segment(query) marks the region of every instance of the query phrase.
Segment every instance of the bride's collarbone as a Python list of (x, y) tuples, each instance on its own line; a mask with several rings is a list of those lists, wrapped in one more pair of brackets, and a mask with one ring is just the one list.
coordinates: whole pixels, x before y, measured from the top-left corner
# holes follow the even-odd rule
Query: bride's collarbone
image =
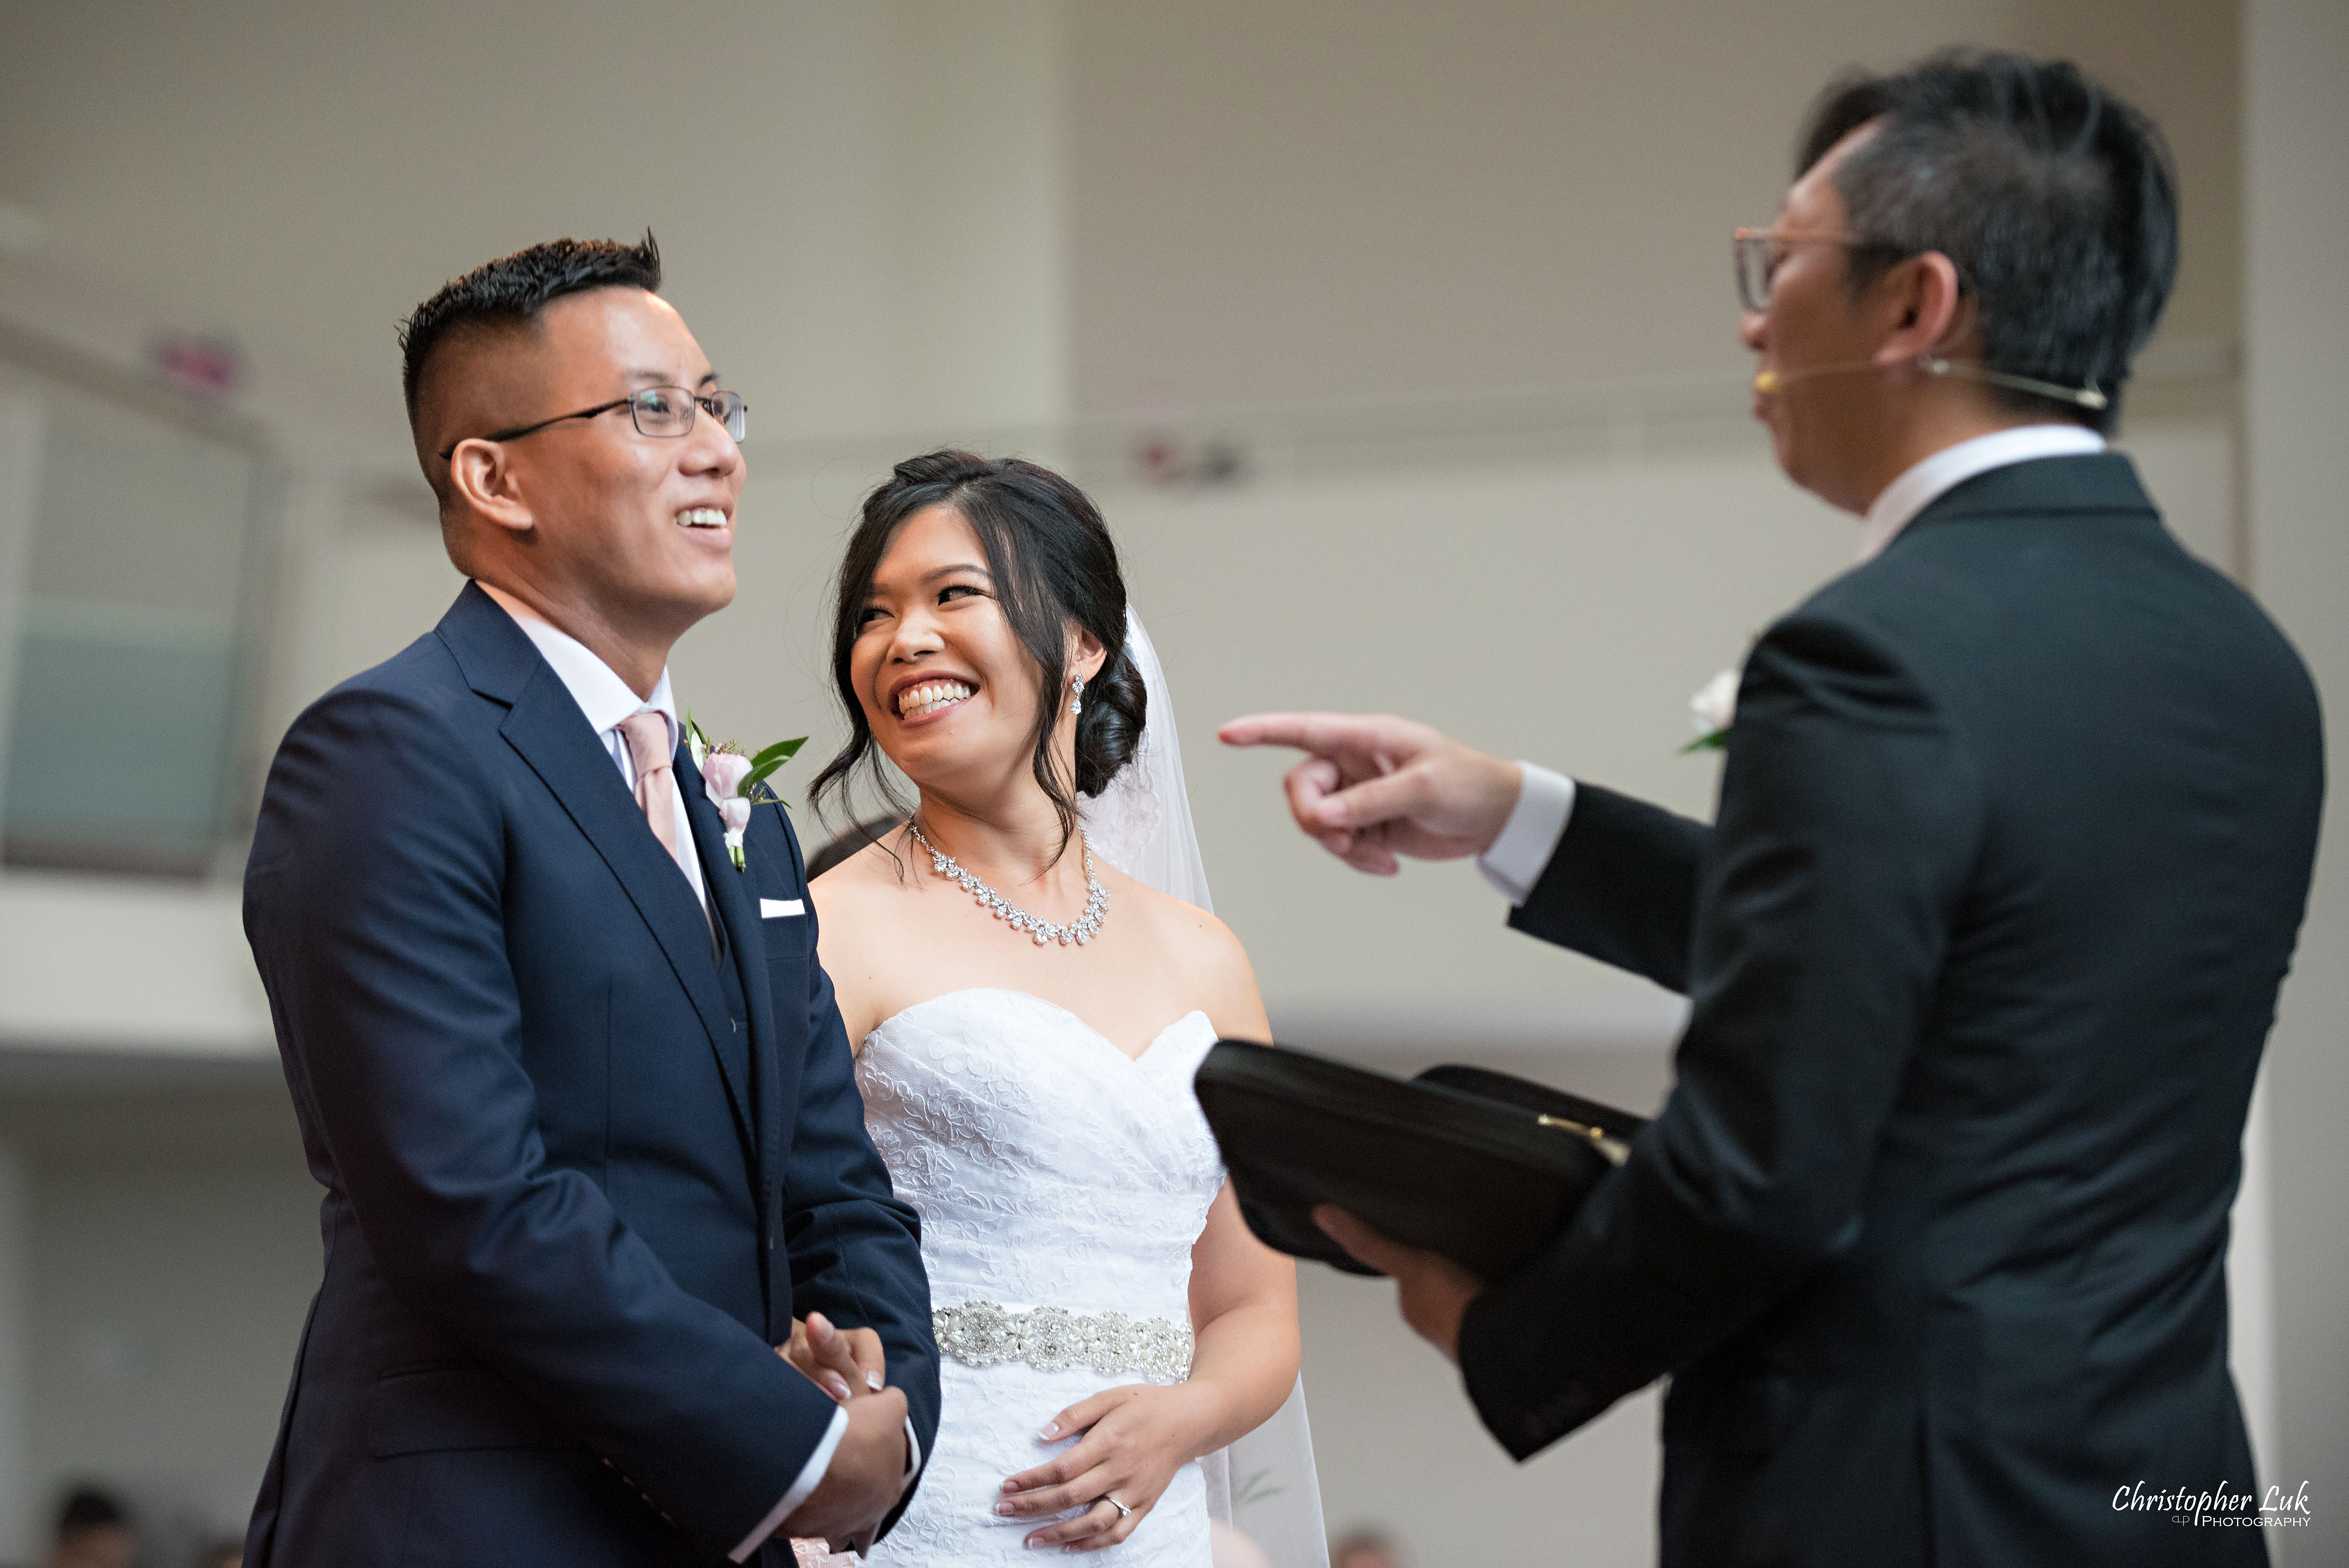
[(1139, 1058), (1169, 1025), (1201, 1004), (1181, 982), (1174, 964), (1153, 961), (1133, 944), (1089, 943), (1082, 949), (1051, 942), (1040, 948), (1008, 930), (998, 929), (937, 943), (907, 944), (890, 966), (867, 1012), (874, 1028), (904, 1012), (962, 992), (1011, 992), (1068, 1014), (1132, 1058)]
[[(1201, 1006), (1181, 929), (1164, 918), (1174, 905), (1156, 889), (1103, 872), (1112, 898), (1109, 919), (1085, 944), (1037, 941), (982, 909), (965, 892), (926, 877), (870, 888), (881, 897), (858, 901), (851, 929), (839, 930), (856, 957), (833, 977), (844, 1008), (866, 1034), (904, 1012), (961, 992), (1017, 992), (1065, 1012), (1132, 1058), (1138, 1059), (1175, 1022)], [(1045, 919), (1074, 913), (1045, 906), (1033, 911)]]
[(890, 987), (887, 1001), (876, 1012), (874, 1027), (911, 1010), (931, 1005), (949, 997), (1004, 993), (1051, 1009), (1076, 1021), (1130, 1057), (1138, 1059), (1170, 1024), (1198, 1007), (1198, 1000), (1164, 983), (1132, 983), (1130, 977), (1117, 974), (1084, 975), (1044, 972), (1023, 964), (941, 970), (934, 967)]
[(1014, 1010), (1048, 1031), (1066, 1025), (1091, 1037), (1097, 1045), (1116, 1051), (1130, 1062), (1138, 1064), (1166, 1036), (1192, 1016), (1206, 1014), (1195, 1003), (1169, 1002), (1157, 1011), (1135, 1008), (1130, 997), (1116, 998), (1113, 1006), (1100, 997), (1050, 994), (999, 981), (989, 983), (946, 987), (894, 1007), (867, 1032), (866, 1040), (909, 1014), (922, 1013), (925, 1028), (953, 1030), (951, 1023), (940, 1023), (935, 1011), (958, 1002), (988, 1011)]

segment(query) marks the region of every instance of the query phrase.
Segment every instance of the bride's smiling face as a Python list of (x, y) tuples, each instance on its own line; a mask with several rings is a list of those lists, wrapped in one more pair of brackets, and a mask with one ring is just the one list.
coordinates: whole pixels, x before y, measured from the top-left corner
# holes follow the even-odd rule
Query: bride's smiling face
[(873, 736), (888, 757), (917, 784), (985, 786), (1026, 773), (1038, 714), (1040, 670), (1001, 608), (980, 539), (958, 511), (941, 504), (907, 517), (883, 556), (857, 618), (850, 663), (853, 681)]

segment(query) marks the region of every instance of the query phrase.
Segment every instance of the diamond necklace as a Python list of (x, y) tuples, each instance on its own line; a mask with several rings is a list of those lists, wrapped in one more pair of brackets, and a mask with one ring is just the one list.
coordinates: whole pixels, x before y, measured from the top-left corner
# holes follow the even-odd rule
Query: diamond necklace
[(1061, 945), (1075, 944), (1081, 946), (1095, 936), (1106, 918), (1109, 898), (1097, 877), (1088, 839), (1080, 832), (1089, 894), (1084, 909), (1073, 922), (1063, 925), (1043, 919), (1015, 906), (931, 843), (915, 822), (907, 825), (915, 840), (931, 856), (935, 872), (973, 894), (977, 902), (1014, 929), (1030, 932), (1038, 946), (1056, 940)]

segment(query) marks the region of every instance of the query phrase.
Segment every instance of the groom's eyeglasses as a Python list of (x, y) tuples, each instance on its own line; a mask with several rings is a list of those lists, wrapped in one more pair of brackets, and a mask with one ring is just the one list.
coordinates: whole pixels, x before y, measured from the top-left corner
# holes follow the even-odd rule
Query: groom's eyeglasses
[[(493, 442), (514, 440), (566, 421), (593, 418), (624, 407), (629, 409), (636, 429), (644, 436), (667, 439), (681, 438), (690, 431), (698, 411), (704, 411), (723, 426), (737, 443), (745, 439), (747, 429), (747, 404), (740, 394), (729, 390), (698, 394), (681, 387), (655, 386), (601, 405), (475, 438)], [(443, 462), (452, 458), (455, 441), (439, 453)]]

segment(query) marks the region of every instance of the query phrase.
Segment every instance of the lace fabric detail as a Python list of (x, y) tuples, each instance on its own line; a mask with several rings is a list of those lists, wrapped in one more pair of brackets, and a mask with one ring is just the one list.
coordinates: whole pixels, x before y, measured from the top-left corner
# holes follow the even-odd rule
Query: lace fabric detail
[[(955, 992), (906, 1009), (869, 1033), (857, 1065), (869, 1130), (901, 1197), (921, 1214), (923, 1256), (941, 1316), (943, 1418), (924, 1478), (905, 1515), (869, 1561), (948, 1568), (1030, 1561), (1020, 1542), (1038, 1521), (994, 1515), (1001, 1481), (1069, 1446), (1039, 1441), (1037, 1430), (1069, 1406), (1121, 1382), (1180, 1380), (1189, 1362), (1189, 1257), (1225, 1177), (1219, 1156), (1191, 1090), (1191, 1076), (1216, 1034), (1203, 1012), (1176, 1020), (1134, 1059), (1067, 1010), (1021, 992), (981, 989)], [(1130, 1539), (1102, 1555), (1134, 1568), (1207, 1568), (1209, 1554), (1205, 1483), (1196, 1464), (1186, 1465)], [(1133, 1329), (1163, 1319), (1165, 1340), (1137, 1345)], [(1143, 1362), (1111, 1371), (1094, 1357), (1139, 1352)], [(988, 1359), (975, 1366), (947, 1342), (957, 1337)], [(1123, 1321), (1123, 1350), (1102, 1334)], [(1044, 1303), (1018, 1314), (1001, 1303)]]

